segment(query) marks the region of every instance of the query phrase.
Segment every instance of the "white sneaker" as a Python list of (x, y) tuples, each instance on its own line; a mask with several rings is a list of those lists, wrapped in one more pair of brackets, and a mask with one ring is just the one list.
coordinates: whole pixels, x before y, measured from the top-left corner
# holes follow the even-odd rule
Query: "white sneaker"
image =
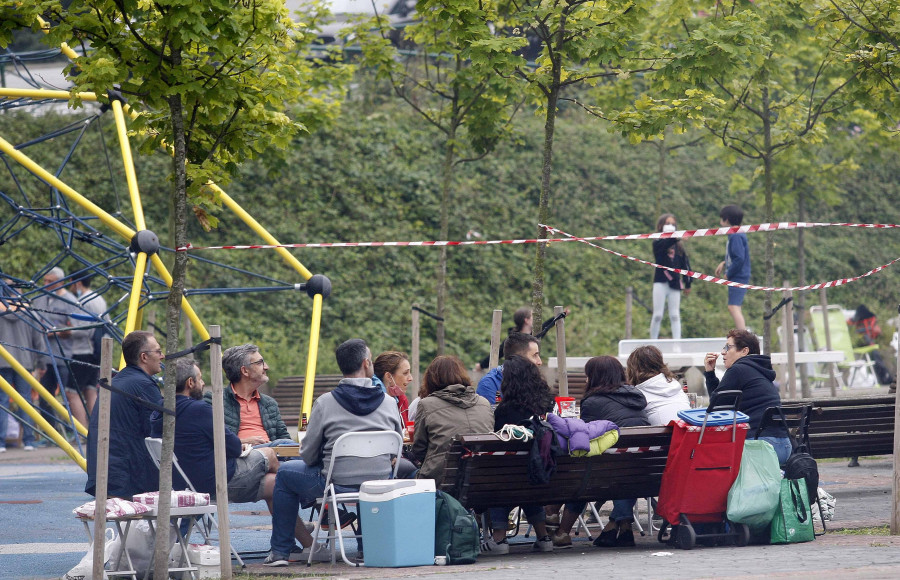
[(552, 541), (553, 545), (557, 548), (572, 548), (572, 540), (571, 536), (567, 533), (560, 533), (552, 536)]
[(505, 555), (509, 553), (509, 544), (505, 538), (501, 542), (497, 542), (491, 538), (482, 542), (480, 552), (482, 556)]
[(6, 452), (6, 448), (4, 447), (0, 447), (0, 453), (4, 453)]
[(34, 446), (30, 445), (26, 445), (24, 446), (23, 447), (23, 451), (32, 451), (34, 450)]
[(554, 545), (553, 541), (549, 535), (547, 535), (534, 542), (533, 547), (533, 551), (546, 552), (552, 552), (554, 549)]

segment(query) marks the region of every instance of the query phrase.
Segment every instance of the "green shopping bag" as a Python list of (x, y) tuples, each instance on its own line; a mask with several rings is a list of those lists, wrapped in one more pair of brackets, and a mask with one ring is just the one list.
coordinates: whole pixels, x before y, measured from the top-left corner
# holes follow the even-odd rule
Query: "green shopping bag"
[(781, 482), (783, 480), (777, 456), (773, 448), (768, 442), (759, 440), (747, 440), (744, 444), (744, 448), (738, 475), (727, 496), (727, 508), (726, 517), (731, 522), (748, 524), (752, 527), (766, 526), (772, 519), (779, 505)]
[(800, 479), (796, 480), (783, 479), (781, 483), (780, 498), (780, 504), (771, 523), (770, 540), (771, 544), (797, 543), (812, 541), (815, 536), (807, 494), (805, 480)]

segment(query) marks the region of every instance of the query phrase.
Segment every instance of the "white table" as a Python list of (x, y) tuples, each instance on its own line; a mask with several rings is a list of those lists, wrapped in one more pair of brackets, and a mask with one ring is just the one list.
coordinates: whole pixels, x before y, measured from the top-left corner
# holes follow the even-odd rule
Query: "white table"
[[(692, 352), (675, 352), (663, 353), (664, 362), (672, 369), (691, 367), (704, 367), (704, 362), (707, 352), (721, 352), (721, 345), (715, 351)], [(844, 351), (825, 351), (795, 352), (794, 357), (795, 364), (820, 363), (836, 363), (841, 362), (845, 359)], [(591, 357), (566, 357), (566, 366), (568, 371), (583, 371), (585, 364)], [(770, 354), (773, 366), (786, 365), (788, 360), (788, 352), (776, 352)], [(558, 370), (558, 361), (556, 357), (549, 357), (547, 367), (554, 370)], [(619, 354), (618, 358), (623, 365), (627, 363), (628, 354)], [(724, 368), (721, 356), (717, 362), (717, 368)]]
[[(157, 517), (157, 507), (153, 505), (151, 511), (137, 515), (115, 516), (107, 515), (106, 520), (114, 524), (121, 539), (122, 549), (118, 555), (112, 569), (106, 572), (106, 576), (129, 576), (137, 580), (137, 575), (127, 548), (127, 538), (133, 521), (147, 520), (154, 539), (156, 535), (155, 524)], [(190, 524), (188, 530), (192, 530), (197, 519), (202, 516), (215, 514), (218, 507), (214, 504), (206, 506), (184, 507), (180, 508), (174, 507), (170, 508), (170, 518), (176, 530), (177, 540), (181, 547), (181, 559), (177, 566), (169, 568), (168, 572), (189, 572), (192, 578), (197, 578), (198, 567), (190, 563), (187, 557), (188, 540), (181, 532), (177, 521), (183, 518), (188, 518)], [(91, 543), (93, 539), (93, 534), (88, 523), (94, 518), (78, 518), (83, 522)], [(123, 555), (128, 569), (120, 569)], [(148, 578), (150, 573), (149, 568), (144, 578)]]

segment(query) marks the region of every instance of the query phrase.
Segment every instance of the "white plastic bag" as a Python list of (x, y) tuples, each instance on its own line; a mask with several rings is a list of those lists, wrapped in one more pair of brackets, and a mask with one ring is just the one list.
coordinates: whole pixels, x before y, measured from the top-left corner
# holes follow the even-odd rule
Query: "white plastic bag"
[[(79, 563), (65, 574), (61, 580), (87, 580), (91, 578), (93, 569), (93, 545)], [(104, 551), (104, 568), (108, 567), (111, 562), (119, 553), (121, 546), (120, 538), (116, 534), (114, 528), (107, 528), (105, 532), (106, 537)], [(106, 580), (107, 576), (104, 571), (103, 578)]]
[[(152, 571), (154, 556), (154, 539), (148, 521), (144, 520), (133, 522), (128, 533), (126, 543), (133, 567), (139, 578), (143, 577), (148, 569)], [(177, 532), (174, 527), (169, 525), (169, 540), (168, 547), (170, 551), (177, 538)]]

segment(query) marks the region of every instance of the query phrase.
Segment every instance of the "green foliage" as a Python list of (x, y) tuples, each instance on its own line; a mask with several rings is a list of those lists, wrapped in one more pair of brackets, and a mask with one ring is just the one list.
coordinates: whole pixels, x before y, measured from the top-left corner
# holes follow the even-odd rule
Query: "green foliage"
[[(227, 191), (283, 242), (429, 240), (437, 227), (439, 190), (436, 133), (396, 104), (372, 106), (370, 102), (351, 102), (329, 129), (293, 142), (282, 171), (274, 171), (261, 160), (248, 163)], [(318, 366), (321, 373), (337, 372), (332, 353), (337, 344), (353, 335), (367, 338), (374, 351), (410, 348), (411, 304), (434, 312), (433, 264), (438, 248), (310, 248), (291, 250), (311, 271), (329, 276), (335, 291), (325, 302)], [(553, 186), (559, 194), (549, 222), (577, 236), (652, 232), (658, 214), (652, 203), (657, 190), (651, 176), (657, 153), (652, 148), (632, 146), (597, 123), (581, 123), (582, 111), (562, 111)], [(561, 243), (548, 247), (546, 308), (561, 304), (573, 308), (566, 322), (569, 356), (612, 354), (624, 334), (624, 288), (633, 286), (638, 299), (650, 306), (651, 269), (579, 243)], [(533, 238), (535, 209), (539, 193), (532, 165), (542, 146), (541, 118), (523, 114), (515, 123), (520, 142), (503, 144), (481, 163), (460, 166), (449, 239), (464, 239), (471, 229), (485, 239)], [(507, 327), (513, 310), (530, 302), (531, 246), (456, 247), (448, 250), (447, 350), (472, 365), (488, 352), (491, 310), (503, 308)], [(259, 344), (272, 364), (272, 379), (306, 372), (311, 300), (301, 292), (191, 297), (204, 324), (221, 324), (226, 345), (250, 341)], [(745, 187), (728, 192), (734, 175), (750, 176), (753, 168), (741, 159), (731, 168), (705, 156), (702, 147), (674, 149), (668, 157), (667, 187), (661, 199), (662, 209), (674, 213), (683, 228), (715, 227), (720, 206), (735, 200), (745, 206), (747, 224), (762, 222), (762, 205)], [(807, 204), (808, 221), (900, 223), (896, 199), (900, 199), (900, 157), (894, 148), (862, 147), (867, 132), (857, 135), (859, 171), (828, 174), (840, 196), (835, 206), (813, 197)], [(896, 230), (825, 228), (806, 231), (808, 282), (820, 282), (860, 274), (897, 257)], [(131, 213), (120, 170), (114, 169), (115, 182), (106, 176), (106, 158), (97, 131), (90, 130), (62, 178), (106, 208)], [(726, 291), (720, 286), (698, 282), (681, 304), (685, 337), (722, 335), (732, 322), (725, 309)], [(884, 322), (896, 313), (897, 266), (864, 280), (829, 290), (829, 301), (851, 308), (864, 303)], [(159, 153), (138, 158), (137, 170), (149, 226), (164, 239), (168, 234), (167, 178), (170, 159)], [(26, 276), (61, 249), (56, 239), (14, 238), (3, 245), (2, 271)], [(196, 252), (201, 256), (289, 282), (303, 281), (270, 250)], [(189, 223), (189, 239), (196, 246), (257, 243), (259, 239), (231, 214), (219, 213), (219, 227), (211, 232)], [(268, 285), (243, 274), (192, 261), (187, 288), (230, 287)], [(19, 135), (23, 141), (72, 121), (69, 117), (8, 114), (0, 119), (2, 133)], [(725, 250), (722, 238), (698, 238), (685, 242), (695, 270), (711, 274)], [(797, 237), (788, 231), (776, 234), (775, 280), (796, 280)], [(51, 169), (68, 147), (70, 139), (59, 138), (26, 151)], [(653, 259), (649, 241), (598, 243), (636, 258)], [(422, 365), (435, 355), (434, 321), (422, 316)], [(750, 291), (744, 307), (750, 327), (762, 326), (762, 294)], [(755, 283), (762, 281), (763, 242), (760, 235), (750, 235)], [(650, 314), (635, 303), (634, 338), (648, 337)], [(840, 163), (845, 147), (833, 151), (830, 139), (821, 151), (819, 163)], [(778, 208), (777, 221), (797, 219), (792, 207)], [(542, 348), (548, 357), (554, 354), (554, 339), (548, 336)], [(12, 217), (6, 204), (0, 210), (3, 224)], [(104, 125), (108, 145), (113, 130), (110, 118)], [(164, 308), (157, 301), (151, 305), (160, 321)], [(10, 179), (1, 174), (3, 192), (10, 192)]]

